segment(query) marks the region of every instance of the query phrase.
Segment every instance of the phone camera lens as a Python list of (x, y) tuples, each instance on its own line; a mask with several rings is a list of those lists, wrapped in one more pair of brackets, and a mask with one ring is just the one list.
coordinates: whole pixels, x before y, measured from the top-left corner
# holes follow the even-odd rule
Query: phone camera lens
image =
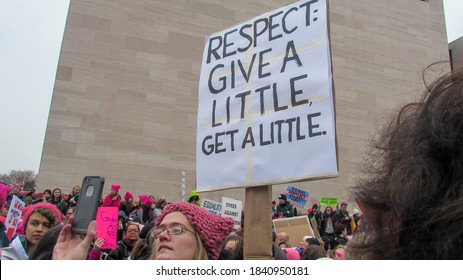
[(86, 183), (88, 183), (92, 180), (91, 179), (90, 177), (86, 177), (85, 180)]

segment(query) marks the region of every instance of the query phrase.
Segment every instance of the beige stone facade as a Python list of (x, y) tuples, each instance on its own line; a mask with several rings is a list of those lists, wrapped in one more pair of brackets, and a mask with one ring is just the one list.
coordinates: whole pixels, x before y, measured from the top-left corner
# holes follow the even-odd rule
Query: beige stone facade
[[(198, 82), (205, 36), (285, 5), (294, 1), (258, 0), (214, 0), (144, 1), (140, 0), (94, 1), (71, 0), (60, 57), (39, 173), (38, 185), (40, 189), (60, 186), (66, 193), (86, 175), (103, 175), (106, 179), (106, 194), (111, 184), (118, 184), (134, 194), (154, 194), (175, 202), (181, 198), (181, 171), (186, 171), (187, 193), (195, 187), (195, 148)], [(354, 1), (330, 0), (330, 31), (334, 79), (339, 173), (338, 178), (309, 182), (287, 183), (310, 192), (309, 206), (321, 197), (337, 197), (341, 200), (349, 200), (348, 189), (354, 182), (358, 164), (376, 125), (386, 113), (407, 101), (416, 99), (423, 86), (421, 74), (425, 67), (434, 62), (449, 59), (445, 31), (443, 5), (441, 0), (387, 0)], [(223, 196), (244, 200), (244, 189), (202, 193), (203, 197), (218, 200)], [(273, 198), (285, 191), (287, 185), (273, 186)]]
[(449, 47), (451, 54), (452, 69), (456, 69), (455, 70), (463, 68), (463, 37), (461, 37), (449, 43)]

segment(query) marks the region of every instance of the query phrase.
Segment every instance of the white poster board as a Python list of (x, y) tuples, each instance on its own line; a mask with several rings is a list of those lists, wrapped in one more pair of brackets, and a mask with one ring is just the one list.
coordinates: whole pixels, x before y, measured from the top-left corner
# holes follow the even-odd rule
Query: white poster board
[[(5, 224), (6, 232), (9, 239), (11, 240), (15, 232), (21, 218), (22, 214), (22, 209), (24, 208), (25, 204), (24, 202), (15, 195), (13, 195), (12, 198), (6, 219)], [(25, 224), (24, 227), (26, 226)]]
[(283, 183), (312, 178), (337, 176), (337, 169), (331, 64), (328, 31), (326, 0), (313, 1), (299, 1), (260, 16), (238, 25), (211, 35), (206, 40), (200, 76), (196, 155), (197, 161), (197, 190), (202, 191)]
[(181, 201), (185, 201), (186, 197), (186, 175), (185, 171), (182, 171), (182, 176), (181, 181), (182, 185), (181, 196)]
[(205, 198), (204, 197), (201, 201), (201, 203), (200, 207), (201, 207), (216, 215), (221, 216), (222, 206), (223, 205), (219, 202)]
[(234, 228), (237, 229), (241, 227), (242, 207), (242, 201), (224, 197), (222, 197), (222, 209), (221, 216), (224, 217), (229, 217), (233, 219), (234, 221)]
[(289, 243), (291, 247), (296, 247), (301, 240), (305, 236), (315, 236), (308, 218), (305, 214), (304, 216), (293, 217), (289, 218), (276, 219), (272, 221), (274, 225), (275, 231), (278, 235), (279, 232), (286, 232), (290, 237)]

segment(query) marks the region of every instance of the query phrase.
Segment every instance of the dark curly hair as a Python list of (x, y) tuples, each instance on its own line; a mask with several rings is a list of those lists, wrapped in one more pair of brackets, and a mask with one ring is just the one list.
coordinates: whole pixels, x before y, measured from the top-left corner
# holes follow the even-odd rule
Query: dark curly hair
[(440, 77), (428, 87), (420, 101), (406, 105), (398, 112), (397, 117), (392, 120), (371, 143), (371, 149), (366, 158), (363, 167), (364, 172), (353, 189), (353, 196), (363, 210), (368, 230), (357, 234), (347, 247), (347, 258), (356, 259), (463, 259), (463, 198), (462, 194), (463, 186), (463, 70)]

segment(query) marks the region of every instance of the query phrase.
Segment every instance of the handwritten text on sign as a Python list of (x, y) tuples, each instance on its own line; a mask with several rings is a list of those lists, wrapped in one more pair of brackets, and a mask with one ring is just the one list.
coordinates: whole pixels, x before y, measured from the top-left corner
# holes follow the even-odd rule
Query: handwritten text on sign
[(222, 197), (222, 207), (221, 216), (224, 217), (229, 217), (233, 219), (234, 221), (234, 228), (237, 229), (241, 227), (242, 209), (242, 201), (237, 200), (225, 197)]
[(309, 192), (290, 186), (288, 186), (286, 192), (287, 200), (292, 203), (297, 207), (300, 208), (304, 208), (305, 205), (309, 196)]
[(97, 233), (97, 238), (104, 238), (104, 244), (100, 249), (115, 249), (117, 241), (118, 219), (118, 207), (99, 207), (98, 209), (96, 221)]
[(21, 218), (22, 214), (22, 209), (24, 208), (25, 204), (24, 202), (15, 195), (13, 195), (12, 198), (6, 219), (5, 224), (6, 231), (7, 233), (7, 237), (11, 240), (15, 232)]
[(199, 92), (197, 147), (197, 190), (207, 190), (278, 183), (322, 176), (335, 176), (337, 171), (335, 144), (334, 114), (331, 87), (332, 80), (327, 28), (326, 0), (310, 0), (297, 2), (210, 36), (207, 40), (203, 56)]

